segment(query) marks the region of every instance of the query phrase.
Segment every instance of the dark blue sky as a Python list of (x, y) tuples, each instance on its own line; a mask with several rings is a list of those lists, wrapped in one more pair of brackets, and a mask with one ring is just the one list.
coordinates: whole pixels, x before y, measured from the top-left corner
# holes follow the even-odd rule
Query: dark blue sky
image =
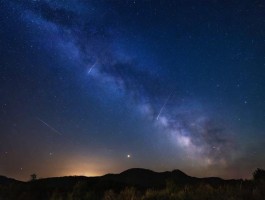
[(263, 0), (251, 1), (234, 0), (230, 1), (166, 0), (161, 1), (137, 0), (117, 1), (101, 0), (97, 1), (15, 0), (0, 0), (0, 166), (0, 174), (26, 180), (34, 171), (41, 177), (72, 175), (99, 175), (111, 172), (119, 172), (128, 168), (139, 167), (160, 171), (179, 169), (193, 176), (220, 176), (226, 178), (250, 177), (253, 170), (258, 167), (265, 167), (264, 147), (265, 109), (265, 5)]

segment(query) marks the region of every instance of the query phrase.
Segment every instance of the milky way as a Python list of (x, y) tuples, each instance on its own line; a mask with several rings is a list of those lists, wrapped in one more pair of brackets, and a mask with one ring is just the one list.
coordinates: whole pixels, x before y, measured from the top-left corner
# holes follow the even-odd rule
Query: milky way
[(0, 123), (0, 174), (26, 180), (30, 174), (35, 173), (42, 177), (70, 175), (99, 175), (111, 172), (118, 172), (133, 167), (149, 168), (158, 171), (180, 169), (194, 176), (219, 176), (227, 178), (249, 177), (254, 169), (265, 165), (264, 152), (265, 74), (265, 44), (264, 1), (240, 1), (227, 2), (219, 1), (106, 1), (37, 1), (17, 1), (1, 1), (0, 62), (1, 66), (0, 89), (1, 118)]

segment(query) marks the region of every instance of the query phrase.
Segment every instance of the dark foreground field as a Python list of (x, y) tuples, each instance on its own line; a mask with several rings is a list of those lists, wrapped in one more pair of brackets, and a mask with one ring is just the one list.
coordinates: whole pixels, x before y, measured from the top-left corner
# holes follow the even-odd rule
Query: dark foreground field
[(224, 180), (220, 178), (213, 177), (207, 178), (199, 178), (191, 177), (178, 170), (170, 172), (165, 172), (159, 173), (144, 169), (131, 169), (118, 174), (109, 174), (99, 177), (85, 177), (81, 176), (38, 179), (32, 175), (33, 180), (26, 182), (22, 182), (4, 177), (0, 177), (0, 200), (76, 200), (208, 200), (265, 200), (265, 170), (257, 169), (253, 174), (253, 180)]

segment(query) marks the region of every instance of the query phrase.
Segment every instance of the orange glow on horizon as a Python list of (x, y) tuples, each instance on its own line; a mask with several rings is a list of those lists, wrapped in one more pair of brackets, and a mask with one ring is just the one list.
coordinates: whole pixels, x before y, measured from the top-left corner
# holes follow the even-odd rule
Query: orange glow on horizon
[(103, 158), (92, 158), (88, 159), (87, 157), (79, 156), (75, 156), (75, 158), (67, 161), (64, 164), (64, 165), (60, 171), (60, 176), (85, 176), (89, 177), (105, 175), (108, 172), (112, 170), (113, 166), (108, 161)]

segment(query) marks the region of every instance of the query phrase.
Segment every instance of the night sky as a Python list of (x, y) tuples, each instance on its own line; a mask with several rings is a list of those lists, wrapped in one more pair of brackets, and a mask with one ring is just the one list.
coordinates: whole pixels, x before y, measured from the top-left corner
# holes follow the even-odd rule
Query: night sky
[(265, 167), (265, 1), (261, 0), (162, 0), (158, 1), (144, 0), (90, 0), (0, 0), (0, 174), (22, 180), (29, 180), (30, 174), (35, 173), (40, 177), (75, 175), (95, 176), (110, 173), (118, 173), (129, 168), (137, 167), (160, 171), (179, 169), (192, 176), (219, 176), (225, 178), (250, 178), (254, 169)]

